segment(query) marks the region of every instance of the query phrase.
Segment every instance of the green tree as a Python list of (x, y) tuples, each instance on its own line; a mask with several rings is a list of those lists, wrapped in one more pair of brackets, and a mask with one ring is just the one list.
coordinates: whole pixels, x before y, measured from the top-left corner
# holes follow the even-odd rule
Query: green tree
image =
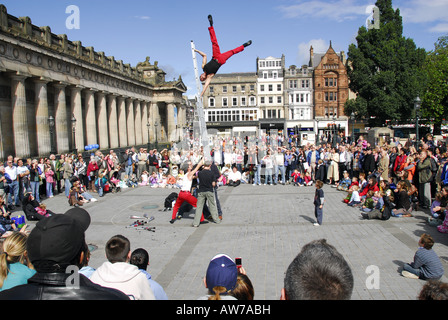
[(435, 43), (435, 50), (428, 52), (424, 68), (427, 79), (427, 86), (422, 99), (422, 117), (434, 123), (434, 134), (440, 134), (441, 125), (448, 115), (448, 36), (444, 36), (439, 38), (437, 43)]
[(356, 40), (358, 44), (350, 44), (348, 52), (348, 62), (347, 66), (350, 83), (350, 88), (357, 96), (356, 100), (347, 102), (345, 109), (346, 116), (355, 111), (358, 118), (369, 119), (370, 126), (382, 126), (386, 120), (404, 120), (414, 118), (414, 99), (423, 92), (422, 84), (425, 78), (422, 69), (426, 54), (425, 50), (417, 47), (412, 39), (403, 37), (403, 27), (399, 9), (393, 10), (391, 0), (378, 0), (375, 5), (379, 10), (379, 28), (372, 28), (360, 27)]

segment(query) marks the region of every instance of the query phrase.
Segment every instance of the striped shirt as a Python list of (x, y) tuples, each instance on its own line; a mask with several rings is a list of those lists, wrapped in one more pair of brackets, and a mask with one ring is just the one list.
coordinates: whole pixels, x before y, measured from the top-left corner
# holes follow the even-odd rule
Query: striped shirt
[(414, 259), (413, 268), (420, 269), (422, 276), (427, 279), (437, 279), (443, 276), (444, 270), (441, 262), (439, 258), (436, 253), (432, 249), (428, 250), (423, 247), (419, 247), (419, 248), (415, 254)]

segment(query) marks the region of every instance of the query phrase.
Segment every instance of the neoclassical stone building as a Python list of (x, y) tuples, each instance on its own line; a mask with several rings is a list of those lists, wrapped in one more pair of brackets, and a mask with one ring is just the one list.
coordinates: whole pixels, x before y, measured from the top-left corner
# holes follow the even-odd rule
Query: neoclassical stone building
[(0, 159), (4, 159), (10, 154), (18, 157), (45, 156), (52, 152), (60, 154), (76, 150), (83, 151), (86, 145), (98, 144), (101, 149), (121, 148), (144, 145), (151, 141), (169, 142), (176, 141), (182, 137), (182, 129), (186, 120), (186, 100), (183, 96), (187, 89), (180, 77), (177, 81), (165, 82), (165, 72), (158, 67), (158, 63), (151, 64), (148, 57), (145, 61), (133, 67), (101, 52), (95, 51), (93, 47), (84, 47), (80, 41), (69, 41), (66, 35), (54, 35), (49, 27), (39, 27), (32, 24), (29, 17), (18, 18), (8, 14), (5, 6), (0, 6)]

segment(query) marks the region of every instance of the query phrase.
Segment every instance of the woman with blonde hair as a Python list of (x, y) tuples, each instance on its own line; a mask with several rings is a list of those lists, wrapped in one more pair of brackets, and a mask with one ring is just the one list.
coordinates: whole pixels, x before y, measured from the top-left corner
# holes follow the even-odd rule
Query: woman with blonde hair
[(14, 232), (3, 241), (3, 251), (0, 256), (0, 291), (7, 290), (20, 285), (27, 284), (28, 279), (32, 277), (36, 272), (33, 267), (28, 258), (26, 249), (27, 235), (21, 232)]

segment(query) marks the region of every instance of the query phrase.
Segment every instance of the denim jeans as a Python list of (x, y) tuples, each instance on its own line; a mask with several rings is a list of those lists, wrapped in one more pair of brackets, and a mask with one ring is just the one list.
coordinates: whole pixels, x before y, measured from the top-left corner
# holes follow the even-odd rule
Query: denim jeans
[(70, 183), (70, 179), (64, 179), (65, 187), (65, 193), (66, 197), (68, 197), (70, 193), (70, 189), (72, 186), (71, 181)]
[(53, 183), (51, 182), (46, 182), (46, 193), (47, 197), (49, 197), (53, 196)]
[(39, 202), (40, 202), (39, 192), (40, 182), (38, 181), (32, 181), (30, 182), (31, 190), (32, 194), (36, 201)]
[(9, 183), (9, 187), (8, 202), (11, 206), (13, 203), (12, 198), (12, 194), (14, 197), (14, 201), (15, 205), (20, 205), (19, 192), (19, 184), (17, 180), (16, 180)]
[(259, 163), (256, 167), (257, 169), (254, 174), (254, 185), (259, 184), (261, 184), (261, 166)]
[(267, 184), (269, 179), (270, 183), (271, 185), (273, 181), (272, 180), (272, 168), (266, 168), (265, 171), (265, 184)]
[(421, 273), (420, 269), (416, 269), (411, 266), (410, 264), (406, 263), (405, 263), (403, 267), (403, 270), (407, 271), (418, 276), (420, 279)]
[(315, 214), (316, 220), (319, 225), (322, 225), (323, 215), (323, 209), (318, 206), (315, 205)]
[(274, 183), (277, 184), (278, 182), (278, 173), (280, 169), (281, 179), (281, 183), (286, 183), (285, 178), (285, 176), (286, 170), (284, 165), (279, 165), (281, 166), (274, 166)]

